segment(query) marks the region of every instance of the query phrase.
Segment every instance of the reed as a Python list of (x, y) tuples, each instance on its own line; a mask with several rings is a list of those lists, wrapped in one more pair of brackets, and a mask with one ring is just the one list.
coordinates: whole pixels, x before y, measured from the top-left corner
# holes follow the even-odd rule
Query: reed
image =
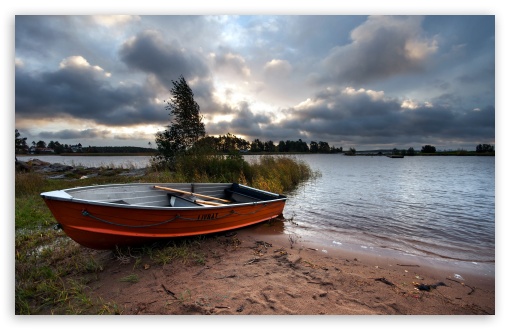
[(288, 156), (261, 156), (258, 160), (253, 163), (246, 162), (241, 156), (235, 155), (213, 155), (195, 154), (177, 159), (176, 170), (174, 174), (174, 182), (235, 182), (249, 185), (253, 187), (278, 193), (283, 193), (288, 192), (295, 188), (300, 183), (319, 175), (319, 173), (314, 173), (307, 163)]
[(37, 173), (29, 172), (16, 172), (15, 175), (15, 193), (16, 197), (20, 196), (21, 197), (38, 195), (41, 191), (40, 189), (45, 186), (46, 182), (43, 176)]
[(257, 188), (270, 191), (277, 193), (285, 193), (295, 189), (298, 185), (300, 183), (320, 175), (318, 172), (314, 172), (306, 162), (298, 160), (294, 158), (285, 156), (262, 156), (253, 164), (251, 164), (250, 177), (248, 184)]
[(198, 153), (191, 153), (181, 157), (178, 157), (175, 165), (177, 175), (192, 182), (236, 182), (243, 172), (249, 165), (242, 157), (234, 155), (225, 155)]

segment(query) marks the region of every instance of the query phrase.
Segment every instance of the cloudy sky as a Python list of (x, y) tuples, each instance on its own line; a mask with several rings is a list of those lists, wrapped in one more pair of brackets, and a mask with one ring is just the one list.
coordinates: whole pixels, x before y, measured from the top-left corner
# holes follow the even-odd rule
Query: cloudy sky
[(90, 15), (16, 15), (14, 19), (15, 104), (15, 126), (29, 141), (39, 141), (101, 146), (154, 146), (154, 134), (169, 124), (170, 117), (165, 107), (173, 81), (182, 75), (191, 87), (203, 115), (207, 135), (231, 133), (251, 141), (255, 139), (278, 141), (283, 140), (325, 141), (334, 146), (362, 150), (378, 148), (416, 148), (430, 143), (440, 149), (474, 149), (478, 143), (495, 144), (495, 74), (496, 20), (494, 15), (414, 15), (410, 16), (312, 15), (301, 14), (273, 15), (140, 15), (118, 16)]

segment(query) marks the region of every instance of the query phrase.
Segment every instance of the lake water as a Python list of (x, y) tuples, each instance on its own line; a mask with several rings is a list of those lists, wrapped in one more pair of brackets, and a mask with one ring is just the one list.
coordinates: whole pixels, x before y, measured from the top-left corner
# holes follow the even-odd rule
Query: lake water
[(327, 155), (309, 155), (300, 157), (312, 167), (322, 172), (322, 177), (304, 184), (289, 195), (284, 215), (292, 218), (299, 224), (294, 231), (300, 235), (309, 235), (345, 248), (370, 250), (380, 253), (388, 252), (404, 256), (415, 256), (452, 265), (467, 266), (493, 274), (495, 262), (495, 157), (406, 157), (402, 159), (393, 159), (386, 157)]
[[(293, 220), (285, 223), (285, 233), (302, 238), (325, 242), (325, 246), (352, 249), (358, 249), (376, 253), (387, 253), (461, 265), (468, 265), (485, 273), (494, 273), (495, 261), (495, 157), (407, 157), (400, 159), (376, 156), (347, 156), (335, 154), (331, 155), (304, 155), (290, 156), (307, 162), (313, 170), (317, 170), (323, 175), (303, 184), (290, 194), (284, 212), (284, 217)], [(33, 156), (17, 158), (22, 161), (34, 158), (71, 165), (102, 166), (109, 165), (140, 168), (148, 165), (150, 157), (144, 156)], [(245, 156), (249, 162), (256, 156)]]

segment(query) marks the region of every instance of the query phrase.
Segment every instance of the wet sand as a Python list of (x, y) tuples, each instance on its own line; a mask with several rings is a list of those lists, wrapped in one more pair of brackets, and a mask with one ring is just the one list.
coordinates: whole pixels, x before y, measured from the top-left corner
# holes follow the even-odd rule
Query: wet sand
[[(493, 275), (462, 272), (462, 278), (456, 277), (451, 268), (428, 263), (420, 259), (398, 259), (391, 256), (329, 247), (283, 234), (279, 229), (263, 224), (224, 235), (220, 235), (204, 240), (200, 245), (200, 252), (207, 256), (202, 264), (190, 262), (175, 261), (162, 265), (147, 256), (136, 267), (133, 259), (122, 260), (110, 251), (90, 251), (97, 258), (103, 259), (105, 267), (98, 279), (89, 284), (90, 294), (105, 301), (114, 301), (122, 310), (122, 314), (167, 315), (439, 315), (495, 315), (495, 280)], [(124, 282), (120, 280), (133, 273), (138, 277), (138, 282)]]

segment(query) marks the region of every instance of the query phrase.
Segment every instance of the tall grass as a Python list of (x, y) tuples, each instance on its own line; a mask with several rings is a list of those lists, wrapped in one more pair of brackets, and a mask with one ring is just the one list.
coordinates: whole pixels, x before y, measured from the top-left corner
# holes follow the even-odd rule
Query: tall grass
[(235, 154), (223, 155), (191, 154), (184, 157), (180, 157), (176, 160), (174, 176), (171, 180), (179, 182), (235, 182), (252, 186), (256, 188), (278, 193), (290, 192), (294, 188), (300, 183), (320, 174), (314, 173), (307, 163), (288, 156), (274, 156), (268, 155), (262, 156), (255, 162), (249, 163), (242, 158), (242, 156)]
[(250, 165), (249, 172), (246, 176), (247, 180), (247, 184), (259, 189), (265, 190), (277, 193), (281, 193), (288, 192), (295, 188), (298, 184), (311, 178), (320, 175), (318, 172), (313, 172), (307, 163), (287, 156), (262, 156), (254, 163)]
[(225, 155), (198, 153), (191, 153), (182, 157), (178, 157), (176, 163), (176, 175), (187, 181), (194, 182), (234, 182), (238, 181), (242, 174), (249, 165), (243, 158), (235, 154), (229, 155)]

